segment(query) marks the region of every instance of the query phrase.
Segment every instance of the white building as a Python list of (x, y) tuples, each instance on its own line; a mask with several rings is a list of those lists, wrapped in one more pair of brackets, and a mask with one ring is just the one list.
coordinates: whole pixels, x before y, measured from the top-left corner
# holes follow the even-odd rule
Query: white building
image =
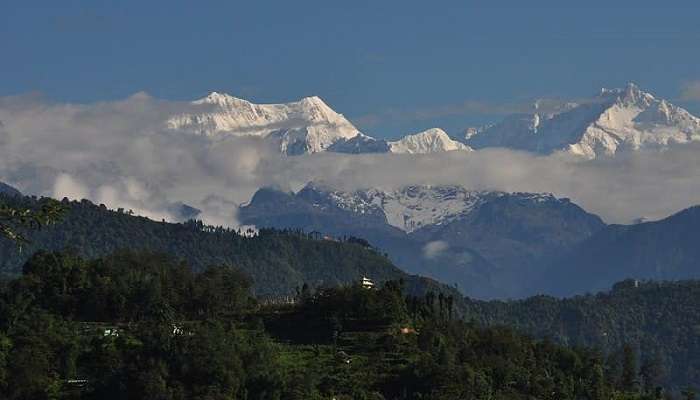
[(370, 279), (366, 277), (363, 276), (361, 283), (362, 287), (368, 289), (373, 289), (375, 286), (374, 282)]

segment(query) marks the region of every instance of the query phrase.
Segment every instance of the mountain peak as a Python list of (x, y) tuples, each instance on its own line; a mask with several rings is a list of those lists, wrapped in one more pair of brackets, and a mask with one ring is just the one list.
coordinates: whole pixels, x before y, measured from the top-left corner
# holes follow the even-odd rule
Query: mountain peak
[(644, 91), (637, 85), (630, 81), (624, 88), (617, 88), (613, 89), (601, 88), (601, 97), (613, 99), (622, 105), (636, 105), (642, 107), (647, 107), (653, 103), (656, 99), (652, 94)]
[(213, 138), (223, 138), (227, 136), (257, 136), (274, 140), (284, 154), (293, 155), (323, 151), (338, 141), (356, 137), (360, 132), (347, 119), (333, 110), (318, 96), (306, 97), (294, 102), (275, 104), (258, 104), (223, 93), (214, 91), (202, 99), (195, 100), (190, 104), (197, 106), (204, 104), (215, 106), (206, 108), (194, 107), (188, 112), (172, 116), (166, 123), (169, 128), (178, 129)]
[(393, 153), (421, 154), (459, 150), (472, 151), (470, 147), (463, 144), (450, 138), (448, 134), (443, 130), (439, 128), (432, 128), (427, 130), (406, 136), (396, 141), (392, 141), (388, 142), (389, 146), (389, 151)]
[(442, 129), (440, 128), (434, 127), (436, 128), (430, 128), (424, 131), (415, 134), (412, 136), (429, 136), (445, 138), (449, 138), (448, 134)]
[(318, 96), (307, 96), (302, 98), (300, 101), (309, 104), (323, 106), (327, 107), (327, 104)]
[(610, 89), (602, 89), (596, 100), (566, 107), (559, 111), (550, 115), (540, 115), (536, 113), (511, 116), (498, 123), (479, 130), (468, 132), (467, 144), (476, 148), (493, 147), (504, 147), (547, 154), (562, 151), (591, 159), (601, 155), (612, 156), (621, 151), (638, 150), (644, 148), (665, 148), (671, 143), (684, 143), (700, 140), (700, 120), (683, 109), (640, 89), (636, 84), (630, 82), (624, 88)]
[(194, 104), (213, 104), (218, 105), (222, 107), (230, 107), (237, 104), (247, 103), (250, 104), (248, 101), (229, 95), (230, 94), (215, 91), (211, 91), (207, 96), (196, 100), (191, 103)]
[(291, 104), (298, 104), (303, 111), (303, 112), (307, 113), (313, 118), (333, 124), (339, 119), (343, 118), (341, 114), (335, 111), (324, 101), (318, 96), (310, 96), (303, 98), (297, 102)]

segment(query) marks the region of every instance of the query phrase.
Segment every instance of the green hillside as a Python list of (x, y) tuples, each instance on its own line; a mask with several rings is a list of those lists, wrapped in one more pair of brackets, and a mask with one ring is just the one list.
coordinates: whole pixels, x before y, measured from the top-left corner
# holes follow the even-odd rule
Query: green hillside
[[(29, 399), (474, 399), (654, 399), (664, 394), (663, 387), (638, 386), (634, 365), (629, 356), (620, 362), (605, 359), (599, 352), (582, 348), (570, 349), (545, 341), (538, 341), (505, 328), (483, 328), (454, 319), (449, 295), (404, 296), (401, 281), (389, 281), (376, 290), (353, 285), (315, 291), (303, 290), (294, 304), (260, 304), (249, 296), (247, 278), (231, 267), (216, 267), (195, 274), (190, 266), (152, 253), (122, 252), (91, 261), (69, 253), (40, 253), (28, 260), (21, 277), (8, 282), (0, 291), (0, 397), (10, 400)], [(621, 369), (620, 377), (612, 372)]]
[[(408, 289), (422, 292), (440, 286), (436, 282), (406, 274), (397, 268), (384, 256), (367, 245), (364, 241), (351, 238), (340, 240), (327, 240), (297, 231), (262, 230), (252, 236), (248, 233), (219, 227), (210, 227), (197, 222), (173, 224), (130, 215), (123, 210), (113, 211), (85, 200), (80, 202), (63, 200), (62, 204), (66, 210), (59, 222), (39, 230), (30, 230), (26, 235), (30, 242), (20, 248), (8, 239), (0, 238), (0, 270), (4, 276), (16, 276), (30, 256), (40, 250), (51, 251), (73, 249), (80, 255), (90, 258), (100, 257), (123, 249), (156, 251), (184, 260), (196, 270), (202, 270), (213, 265), (231, 265), (246, 273), (252, 280), (255, 295), (270, 296), (289, 295), (305, 283), (312, 287), (337, 285), (354, 282), (366, 276), (378, 282), (401, 278), (409, 283)], [(42, 201), (34, 197), (0, 197), (3, 203), (30, 208), (38, 207)], [(441, 290), (452, 290), (444, 286)]]
[(557, 342), (569, 346), (594, 346), (612, 355), (626, 343), (634, 347), (641, 365), (661, 364), (663, 368), (658, 375), (664, 383), (680, 388), (690, 386), (700, 387), (700, 309), (698, 301), (700, 297), (700, 281), (660, 282), (642, 282), (629, 280), (618, 283), (608, 292), (562, 299), (546, 296), (539, 296), (517, 301), (486, 301), (467, 300), (465, 304), (467, 318), (488, 326), (506, 325), (537, 337), (548, 337)]

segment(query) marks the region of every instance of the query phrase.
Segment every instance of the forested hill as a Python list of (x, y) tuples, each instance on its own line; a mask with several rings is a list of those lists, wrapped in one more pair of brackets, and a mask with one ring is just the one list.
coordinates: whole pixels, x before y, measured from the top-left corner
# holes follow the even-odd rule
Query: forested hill
[(518, 301), (466, 301), (467, 317), (485, 325), (507, 325), (538, 337), (549, 337), (560, 343), (572, 346), (593, 346), (612, 353), (625, 344), (633, 345), (638, 355), (638, 369), (640, 374), (655, 374), (655, 378), (679, 388), (689, 386), (700, 387), (700, 309), (697, 304), (700, 297), (700, 281), (660, 282), (643, 282), (628, 280), (616, 284), (611, 291), (565, 299), (559, 299), (547, 296), (540, 296)]
[(15, 188), (2, 182), (0, 182), (0, 193), (1, 195), (14, 196), (21, 196), (21, 193)]
[[(622, 362), (606, 359), (594, 349), (572, 349), (524, 336), (503, 328), (482, 328), (454, 318), (449, 296), (445, 305), (444, 296), (404, 296), (401, 281), (388, 281), (371, 291), (359, 284), (303, 292), (296, 304), (260, 304), (248, 294), (249, 281), (233, 268), (215, 266), (197, 274), (185, 264), (161, 255), (126, 251), (89, 261), (69, 253), (39, 253), (23, 266), (23, 275), (0, 285), (0, 398), (10, 400), (62, 399), (67, 400), (179, 399), (322, 400), (440, 400), (473, 399), (514, 400), (638, 400), (677, 399), (652, 380), (638, 384), (632, 351), (626, 346)], [(683, 399), (695, 398), (691, 390)]]
[(696, 243), (700, 230), (700, 206), (693, 206), (661, 220), (631, 225), (609, 225), (576, 246), (546, 268), (547, 272), (544, 276), (546, 292), (558, 296), (570, 296), (573, 292), (578, 294), (608, 289), (612, 282), (617, 282), (628, 278), (658, 280), (700, 279), (700, 246)]
[[(120, 211), (113, 211), (85, 200), (79, 202), (64, 200), (65, 213), (58, 223), (36, 231), (27, 232), (30, 243), (21, 248), (7, 239), (0, 239), (0, 271), (7, 276), (17, 275), (28, 258), (39, 250), (56, 250), (73, 249), (83, 256), (90, 258), (100, 257), (121, 249), (157, 251), (184, 260), (197, 271), (213, 265), (232, 265), (249, 275), (253, 282), (253, 289), (257, 295), (289, 295), (305, 283), (312, 287), (332, 286), (354, 282), (366, 276), (378, 282), (394, 279), (405, 279), (409, 291), (419, 293), (429, 290), (451, 291), (452, 289), (427, 279), (408, 275), (396, 267), (384, 256), (359, 239), (324, 240), (299, 232), (263, 230), (252, 238), (231, 229), (208, 227), (198, 222), (175, 224), (155, 221)], [(27, 207), (36, 207), (41, 200), (29, 197), (0, 196), (0, 202)]]

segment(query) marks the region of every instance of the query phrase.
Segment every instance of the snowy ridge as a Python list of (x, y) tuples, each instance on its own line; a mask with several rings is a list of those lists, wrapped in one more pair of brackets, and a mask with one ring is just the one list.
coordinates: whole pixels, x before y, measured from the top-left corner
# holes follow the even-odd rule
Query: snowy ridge
[(257, 104), (225, 94), (213, 92), (204, 98), (192, 102), (192, 112), (173, 116), (165, 123), (169, 128), (188, 131), (197, 134), (215, 138), (228, 135), (269, 137), (277, 140), (282, 152), (288, 154), (313, 153), (324, 150), (339, 140), (352, 138), (361, 133), (341, 114), (337, 113), (318, 97), (307, 97), (295, 102), (280, 104)]
[(539, 202), (557, 200), (552, 194), (528, 193), (509, 193), (493, 191), (478, 191), (468, 190), (460, 186), (446, 185), (437, 186), (427, 185), (417, 185), (407, 186), (396, 189), (384, 189), (378, 188), (358, 190), (351, 192), (338, 190), (326, 185), (315, 183), (310, 183), (301, 191), (311, 191), (323, 198), (325, 203), (317, 202), (314, 206), (321, 207), (332, 206), (358, 214), (381, 215), (385, 217), (388, 224), (409, 233), (426, 226), (444, 224), (465, 216), (490, 199), (507, 195), (516, 196), (524, 201)]
[(278, 104), (258, 104), (222, 93), (212, 92), (208, 96), (190, 103), (191, 110), (171, 117), (166, 122), (167, 128), (209, 137), (214, 140), (234, 136), (256, 136), (275, 141), (282, 153), (289, 155), (296, 155), (327, 151), (356, 154), (365, 153), (397, 153), (420, 154), (458, 150), (471, 150), (469, 147), (450, 138), (443, 130), (436, 128), (404, 137), (396, 141), (388, 141), (371, 137), (362, 133), (343, 116), (332, 109), (319, 97), (307, 97), (295, 102)]
[(353, 154), (370, 153), (420, 154), (437, 153), (460, 150), (465, 151), (473, 151), (470, 147), (449, 137), (447, 133), (441, 129), (437, 128), (433, 128), (422, 132), (405, 136), (395, 141), (388, 141), (374, 138), (366, 135), (360, 134), (348, 140), (342, 140), (329, 147), (328, 151)]
[(610, 156), (622, 149), (638, 150), (645, 147), (664, 147), (672, 143), (684, 143), (700, 140), (700, 119), (693, 116), (687, 111), (664, 100), (658, 100), (652, 95), (642, 91), (631, 83), (625, 90), (603, 90), (601, 96), (613, 99), (608, 107), (584, 132), (579, 142), (571, 144), (568, 149), (571, 153), (580, 155), (590, 158), (594, 158), (599, 148), (606, 155)]
[(433, 128), (425, 131), (410, 135), (405, 136), (397, 141), (391, 141), (387, 142), (389, 147), (388, 151), (392, 153), (421, 154), (459, 150), (472, 151), (470, 147), (454, 140), (450, 138), (446, 132), (438, 128)]
[(592, 159), (602, 155), (612, 156), (623, 150), (638, 150), (646, 148), (663, 148), (672, 143), (684, 143), (700, 140), (700, 120), (685, 110), (641, 90), (631, 82), (625, 89), (602, 89), (599, 95), (589, 103), (581, 104), (569, 103), (556, 112), (545, 114), (536, 112), (511, 116), (499, 123), (479, 129), (468, 129), (465, 135), (465, 142), (474, 148), (495, 147), (504, 147), (530, 151), (545, 154), (562, 151)]
[(421, 154), (454, 151), (468, 151), (489, 147), (502, 147), (546, 154), (565, 152), (591, 159), (601, 156), (612, 156), (622, 151), (663, 148), (671, 144), (700, 141), (700, 120), (685, 110), (639, 89), (636, 85), (630, 84), (624, 89), (604, 89), (593, 99), (582, 104), (566, 103), (546, 112), (538, 101), (533, 106), (533, 112), (509, 116), (499, 123), (477, 129), (467, 129), (462, 143), (454, 140), (442, 129), (434, 128), (391, 141), (376, 138), (363, 134), (342, 115), (336, 112), (318, 97), (307, 97), (295, 102), (279, 104), (257, 104), (225, 94), (213, 92), (204, 98), (191, 102), (187, 111), (169, 118), (166, 123), (167, 127), (209, 137), (216, 140), (232, 136), (258, 136), (274, 142), (283, 154), (292, 155), (315, 153), (326, 151), (353, 154), (376, 153)]

